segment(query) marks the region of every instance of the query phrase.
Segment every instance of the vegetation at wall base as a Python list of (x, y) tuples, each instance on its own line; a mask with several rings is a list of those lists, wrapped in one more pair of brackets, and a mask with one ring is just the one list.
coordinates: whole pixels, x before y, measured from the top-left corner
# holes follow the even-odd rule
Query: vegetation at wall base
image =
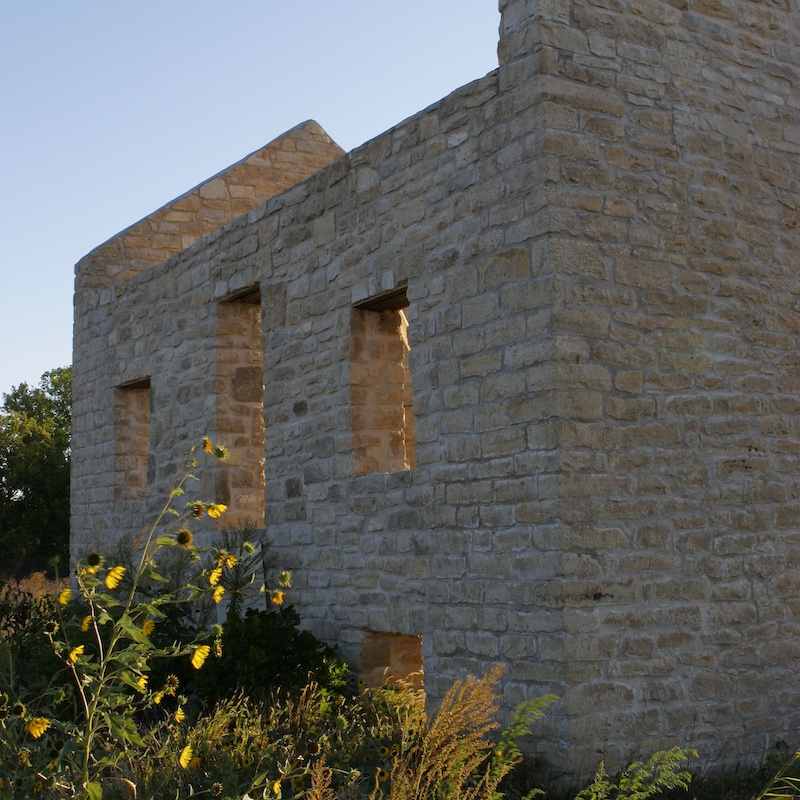
[[(9, 695), (0, 709), (3, 725), (0, 764), (0, 797), (28, 798), (101, 797), (105, 800), (130, 800), (134, 786), (138, 800), (195, 797), (296, 799), (392, 799), (489, 800), (540, 796), (555, 799), (559, 794), (522, 788), (511, 770), (521, 757), (517, 743), (553, 698), (541, 698), (520, 708), (511, 726), (501, 733), (497, 724), (499, 669), (480, 679), (469, 678), (454, 685), (435, 716), (426, 716), (423, 692), (397, 686), (336, 693), (311, 683), (300, 689), (276, 688), (268, 699), (254, 700), (239, 692), (202, 707), (182, 702), (180, 695), (166, 696), (133, 719), (143, 744), (135, 747), (116, 743), (122, 752), (114, 755), (114, 767), (90, 789), (75, 787), (70, 795), (54, 779), (76, 709), (63, 703), (64, 724), (51, 723), (38, 737), (33, 736), (47, 720), (33, 692), (26, 694), (21, 710)], [(768, 778), (754, 770), (737, 777), (707, 779), (686, 789), (668, 790), (688, 780), (684, 762), (689, 754), (673, 748), (614, 777), (601, 768), (592, 783), (578, 794), (575, 800), (638, 800), (661, 797), (671, 800), (741, 800), (798, 797), (786, 792), (797, 760), (793, 757), (762, 792)], [(71, 612), (74, 625), (84, 621), (76, 601), (58, 607), (57, 594), (62, 587), (40, 581), (36, 590), (15, 586), (0, 593), (6, 600), (3, 609), (2, 646), (16, 652), (28, 645), (39, 627)], [(41, 649), (39, 676), (54, 668)], [(9, 785), (11, 774), (17, 782), (21, 770), (28, 775), (19, 784)], [(18, 745), (12, 754), (9, 745), (14, 736)], [(203, 669), (214, 661), (210, 652)]]
[[(522, 704), (505, 730), (498, 725), (501, 668), (453, 683), (433, 716), (426, 713), (424, 693), (410, 683), (348, 692), (346, 667), (333, 649), (301, 630), (296, 610), (282, 607), (292, 576), (280, 572), (276, 587), (260, 594), (265, 609), (248, 611), (248, 593), (265, 561), (261, 543), (250, 541), (252, 530), (224, 532), (215, 547), (197, 548), (189, 526), (200, 517), (219, 518), (225, 506), (183, 497), (196, 462), (193, 453), (153, 525), (124, 551), (108, 556), (93, 552), (77, 565), (73, 587), (39, 578), (0, 584), (0, 798), (63, 800), (165, 800), (202, 797), (248, 800), (493, 800), (548, 796), (535, 777), (523, 788), (512, 772), (523, 759), (519, 742), (557, 697), (545, 696)], [(602, 763), (591, 783), (572, 797), (576, 800), (711, 800), (691, 785), (686, 762), (695, 753), (671, 747), (610, 777)], [(800, 797), (799, 755), (793, 754), (756, 795), (724, 795), (724, 800)], [(231, 599), (226, 627), (214, 623), (222, 599)], [(204, 439), (201, 450), (213, 458), (225, 458), (225, 450)]]

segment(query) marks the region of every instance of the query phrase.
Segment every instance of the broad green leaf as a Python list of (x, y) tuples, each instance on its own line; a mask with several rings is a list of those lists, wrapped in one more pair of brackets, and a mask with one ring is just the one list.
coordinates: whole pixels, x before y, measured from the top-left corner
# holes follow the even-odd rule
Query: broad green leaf
[(143, 577), (147, 579), (159, 582), (166, 583), (168, 582), (168, 579), (157, 572), (153, 570), (148, 570), (143, 573)]
[(150, 645), (148, 638), (144, 635), (142, 631), (127, 614), (123, 614), (119, 619), (117, 623), (127, 636), (136, 642), (148, 646)]
[(176, 487), (171, 491), (170, 496), (171, 498), (178, 497), (184, 495), (184, 490), (180, 487)]
[(102, 800), (102, 786), (100, 782), (94, 781), (89, 781), (84, 786), (89, 800)]
[(144, 747), (145, 744), (137, 730), (134, 720), (130, 717), (126, 717), (121, 715), (104, 715), (108, 726), (111, 733), (116, 739), (128, 742), (138, 747)]
[(156, 540), (156, 545), (167, 547), (176, 545), (176, 540), (169, 536), (159, 536)]

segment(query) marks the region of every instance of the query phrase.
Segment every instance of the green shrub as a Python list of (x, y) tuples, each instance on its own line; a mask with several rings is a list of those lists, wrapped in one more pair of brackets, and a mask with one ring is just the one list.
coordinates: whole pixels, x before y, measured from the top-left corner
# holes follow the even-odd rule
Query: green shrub
[(624, 769), (615, 782), (608, 776), (602, 761), (591, 784), (578, 794), (574, 800), (646, 800), (650, 798), (663, 796), (665, 790), (688, 789), (691, 779), (691, 773), (686, 768), (678, 769), (689, 757), (696, 757), (698, 752), (675, 747), (654, 754), (647, 762), (635, 762)]
[(300, 617), (292, 607), (256, 611), (249, 608), (242, 617), (230, 613), (223, 629), (221, 653), (218, 658), (211, 658), (203, 671), (196, 674), (186, 689), (193, 690), (210, 703), (216, 703), (239, 692), (244, 693), (254, 700), (267, 700), (278, 690), (298, 690), (312, 682), (325, 689), (343, 692), (347, 679), (347, 669), (333, 648), (316, 639), (311, 633), (299, 629)]

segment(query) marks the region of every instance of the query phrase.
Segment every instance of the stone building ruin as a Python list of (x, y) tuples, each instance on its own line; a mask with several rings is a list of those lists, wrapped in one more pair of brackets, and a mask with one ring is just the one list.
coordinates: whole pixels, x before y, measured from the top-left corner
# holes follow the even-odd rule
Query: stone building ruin
[(747, 761), (782, 739), (797, 744), (800, 725), (800, 296), (800, 6), (791, 0), (500, 0), (499, 67), (346, 155), (313, 121), (302, 125), (116, 236), (81, 260), (76, 268), (72, 506), (72, 558), (150, 520), (187, 448), (205, 435), (232, 448), (230, 462), (202, 472), (202, 488), (230, 506), (230, 519), (264, 526), (278, 562), (296, 573), (292, 598), (308, 626), (371, 676), (424, 665), (425, 689), (434, 700), (453, 679), (504, 662), (507, 705), (553, 690), (561, 697), (534, 746), (575, 775), (672, 744), (697, 746), (704, 761)]

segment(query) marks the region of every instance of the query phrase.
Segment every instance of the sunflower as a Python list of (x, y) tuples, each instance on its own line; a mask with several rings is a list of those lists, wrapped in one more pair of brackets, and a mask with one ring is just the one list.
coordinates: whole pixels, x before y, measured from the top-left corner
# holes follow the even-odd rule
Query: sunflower
[(25, 727), (29, 734), (35, 739), (40, 738), (47, 730), (51, 726), (51, 722), (49, 719), (41, 717), (33, 717), (27, 724)]
[(105, 578), (105, 585), (110, 590), (116, 589), (119, 585), (125, 573), (126, 569), (124, 566), (115, 566), (108, 571)]
[(177, 531), (176, 536), (176, 542), (182, 547), (187, 549), (193, 545), (193, 534), (188, 528), (184, 527)]
[(194, 651), (191, 657), (191, 663), (194, 669), (200, 669), (204, 664), (210, 653), (211, 649), (209, 645), (199, 645)]
[(58, 603), (61, 605), (67, 605), (72, 598), (72, 590), (68, 587), (60, 592), (58, 596)]
[(188, 768), (192, 760), (193, 752), (191, 746), (186, 745), (188, 746), (184, 747), (179, 756), (178, 762), (180, 767), (184, 769)]
[(79, 645), (69, 651), (68, 658), (72, 663), (76, 663), (79, 657), (84, 654), (85, 649), (84, 645)]

